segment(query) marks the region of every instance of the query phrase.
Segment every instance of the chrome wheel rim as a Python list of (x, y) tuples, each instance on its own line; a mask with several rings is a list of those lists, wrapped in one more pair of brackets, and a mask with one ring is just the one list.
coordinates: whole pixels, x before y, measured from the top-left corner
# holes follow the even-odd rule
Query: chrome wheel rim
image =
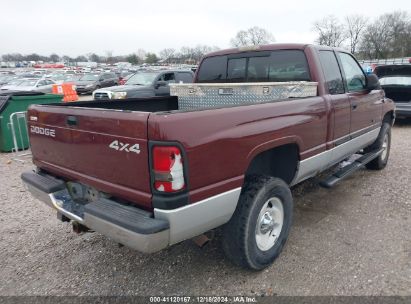
[(385, 160), (388, 154), (389, 139), (388, 134), (385, 134), (384, 139), (382, 145), (383, 150), (381, 155), (383, 161), (384, 160)]
[(274, 246), (278, 239), (280, 235), (283, 226), (284, 218), (284, 210), (282, 202), (279, 198), (273, 197), (266, 201), (261, 210), (258, 217), (256, 225), (255, 234), (257, 247), (262, 251), (266, 251), (270, 249)]

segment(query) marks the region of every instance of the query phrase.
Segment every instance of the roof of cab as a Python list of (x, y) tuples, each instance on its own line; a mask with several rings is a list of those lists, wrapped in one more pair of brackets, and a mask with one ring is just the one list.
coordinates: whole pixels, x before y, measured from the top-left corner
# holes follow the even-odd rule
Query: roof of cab
[(214, 56), (223, 55), (235, 54), (254, 51), (263, 51), (280, 50), (294, 49), (304, 50), (307, 46), (322, 50), (336, 50), (346, 52), (348, 51), (338, 48), (330, 47), (328, 46), (308, 44), (298, 43), (276, 43), (274, 44), (261, 45), (251, 46), (246, 46), (237, 48), (233, 48), (221, 50), (206, 54), (205, 57), (210, 57)]

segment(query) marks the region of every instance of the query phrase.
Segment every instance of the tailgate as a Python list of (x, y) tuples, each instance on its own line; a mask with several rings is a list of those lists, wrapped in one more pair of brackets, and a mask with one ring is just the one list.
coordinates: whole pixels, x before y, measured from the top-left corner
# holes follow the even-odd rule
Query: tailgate
[(147, 208), (151, 208), (151, 199), (148, 152), (147, 143), (147, 121), (150, 113), (112, 110), (53, 106), (32, 106), (28, 113), (28, 120), (33, 161), (37, 166), (54, 174), (72, 180), (78, 181), (114, 196), (128, 200)]

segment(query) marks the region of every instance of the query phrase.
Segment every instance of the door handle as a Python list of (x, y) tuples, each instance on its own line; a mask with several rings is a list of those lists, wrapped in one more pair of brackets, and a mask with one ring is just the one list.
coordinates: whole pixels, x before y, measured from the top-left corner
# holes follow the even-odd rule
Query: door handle
[(66, 121), (67, 123), (67, 125), (72, 126), (78, 125), (77, 124), (77, 118), (74, 116), (68, 116)]
[(357, 109), (358, 105), (357, 103), (352, 103), (352, 109), (355, 110)]

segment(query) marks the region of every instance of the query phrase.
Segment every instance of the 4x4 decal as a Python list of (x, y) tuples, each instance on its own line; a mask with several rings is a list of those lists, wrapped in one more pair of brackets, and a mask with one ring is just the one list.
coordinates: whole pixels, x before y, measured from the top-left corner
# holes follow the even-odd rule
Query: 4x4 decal
[(140, 149), (139, 144), (136, 144), (132, 145), (128, 143), (123, 143), (117, 140), (114, 140), (114, 141), (110, 143), (109, 147), (113, 149), (118, 151), (133, 152), (138, 154), (140, 153)]

